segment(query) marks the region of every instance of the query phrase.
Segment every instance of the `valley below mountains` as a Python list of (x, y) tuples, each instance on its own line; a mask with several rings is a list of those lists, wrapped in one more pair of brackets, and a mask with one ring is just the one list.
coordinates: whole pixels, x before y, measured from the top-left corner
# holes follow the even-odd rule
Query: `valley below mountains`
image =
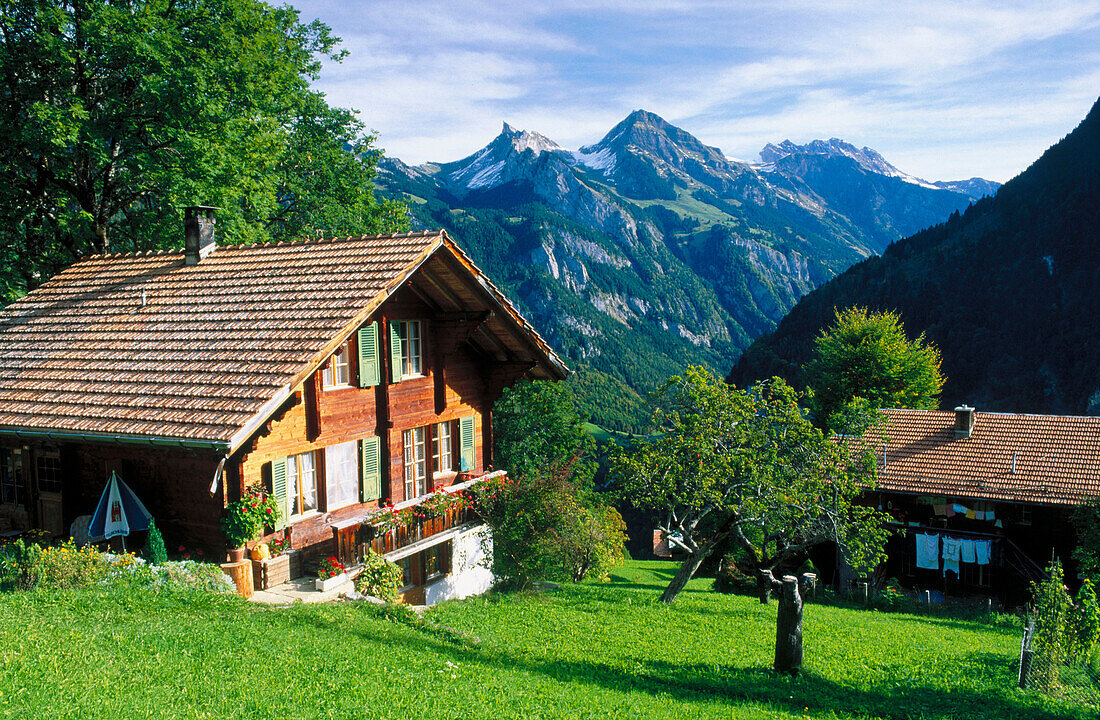
[(900, 172), (875, 151), (834, 139), (801, 145), (786, 141), (763, 148), (759, 164), (736, 161), (652, 113), (639, 110), (629, 115), (596, 144), (569, 151), (540, 134), (507, 126), (483, 149), (459, 161), (411, 166), (391, 157), (380, 160), (376, 181), (381, 195), (406, 202), (414, 227), (446, 229), (519, 307), (576, 372), (571, 381), (586, 416), (607, 428), (641, 431), (646, 413), (640, 395), (689, 364), (703, 364), (724, 375), (754, 339), (772, 330), (799, 299), (856, 263), (882, 253), (893, 242), (941, 221), (999, 187), (983, 179), (930, 182)]

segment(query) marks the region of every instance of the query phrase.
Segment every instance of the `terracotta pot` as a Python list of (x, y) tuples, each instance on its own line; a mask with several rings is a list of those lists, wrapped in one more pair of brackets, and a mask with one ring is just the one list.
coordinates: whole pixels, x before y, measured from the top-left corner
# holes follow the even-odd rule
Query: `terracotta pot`
[(228, 562), (233, 563), (245, 560), (246, 548), (243, 546), (236, 548), (232, 548), (228, 550)]

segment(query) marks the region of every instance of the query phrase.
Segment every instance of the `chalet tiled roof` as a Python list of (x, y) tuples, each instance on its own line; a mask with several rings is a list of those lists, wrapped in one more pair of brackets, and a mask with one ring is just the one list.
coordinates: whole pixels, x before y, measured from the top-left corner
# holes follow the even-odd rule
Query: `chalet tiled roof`
[(1075, 504), (1100, 495), (1100, 417), (1086, 417), (976, 412), (974, 428), (970, 437), (955, 439), (955, 412), (892, 409), (884, 411), (889, 421), (886, 427), (885, 461), (881, 442), (875, 442), (879, 474), (878, 489), (931, 495), (1050, 504)]
[(350, 332), (421, 265), (438, 252), (448, 252), (478, 278), (472, 282), (504, 306), (550, 361), (561, 362), (443, 232), (413, 233), (219, 248), (196, 265), (185, 266), (183, 251), (94, 256), (73, 265), (24, 298), (0, 311), (0, 432), (25, 431), (124, 435), (229, 443), (258, 416), (268, 412), (325, 359), (336, 337)]

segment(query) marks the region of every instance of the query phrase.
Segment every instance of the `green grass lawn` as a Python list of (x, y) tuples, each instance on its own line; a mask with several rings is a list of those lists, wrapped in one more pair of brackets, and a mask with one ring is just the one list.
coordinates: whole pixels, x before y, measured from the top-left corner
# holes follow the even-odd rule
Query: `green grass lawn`
[(0, 595), (0, 718), (647, 718), (920, 718), (983, 719), (1095, 717), (1095, 711), (1062, 707), (1014, 688), (1018, 631), (974, 622), (808, 605), (805, 616), (806, 672), (795, 680), (771, 674), (776, 609), (749, 597), (712, 594), (708, 580), (695, 580), (671, 608), (655, 602), (656, 593), (675, 568), (667, 562), (632, 562), (608, 583), (568, 587), (540, 594), (496, 595), (438, 606), (421, 625), (361, 602), (273, 609), (222, 596), (140, 590), (41, 591)]

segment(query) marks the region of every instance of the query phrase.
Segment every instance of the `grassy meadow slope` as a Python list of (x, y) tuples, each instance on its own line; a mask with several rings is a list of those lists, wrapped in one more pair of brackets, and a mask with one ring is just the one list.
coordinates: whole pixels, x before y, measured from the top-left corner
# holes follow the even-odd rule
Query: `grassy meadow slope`
[(966, 621), (809, 605), (805, 618), (806, 672), (798, 678), (777, 677), (770, 670), (776, 609), (751, 598), (710, 593), (708, 580), (696, 580), (671, 608), (654, 601), (675, 566), (666, 562), (632, 562), (607, 584), (588, 584), (532, 595), (497, 595), (446, 604), (430, 611), (427, 623), (359, 602), (272, 609), (224, 596), (108, 589), (2, 594), (0, 602), (0, 717), (37, 718), (730, 718), (965, 718), (973, 720), (1093, 718), (1087, 710), (1058, 706), (1014, 688), (1018, 630)]

